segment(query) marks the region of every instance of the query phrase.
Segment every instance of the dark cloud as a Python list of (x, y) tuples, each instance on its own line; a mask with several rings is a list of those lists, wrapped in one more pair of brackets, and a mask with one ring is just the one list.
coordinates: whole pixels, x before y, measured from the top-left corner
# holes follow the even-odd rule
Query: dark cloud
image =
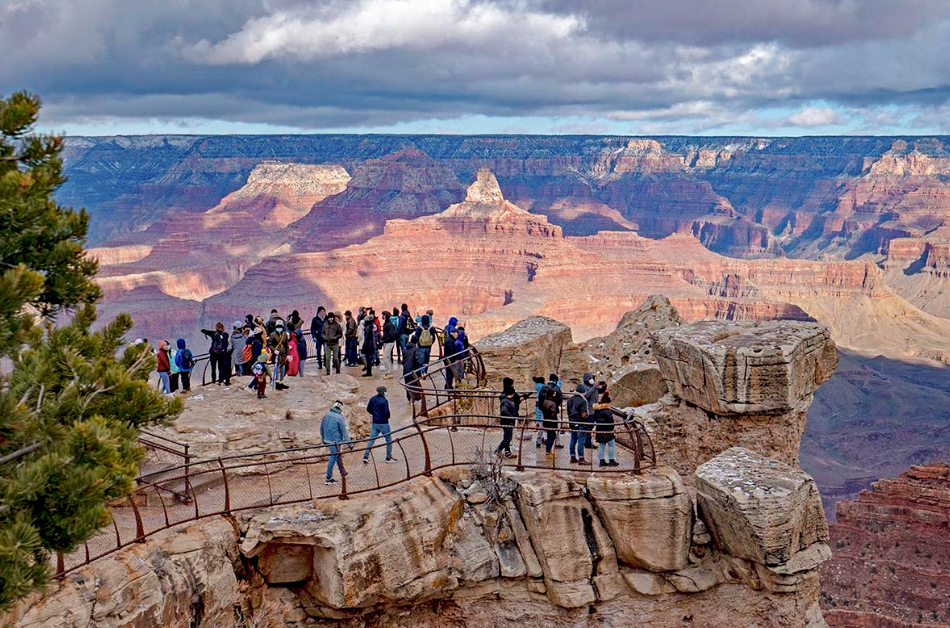
[(312, 128), (388, 126), (402, 122), (470, 116), (578, 116), (625, 122), (671, 131), (707, 130), (730, 124), (774, 125), (762, 111), (782, 109), (780, 124), (810, 129), (861, 119), (865, 125), (884, 124), (880, 108), (905, 107), (911, 119), (939, 126), (950, 90), (950, 5), (944, 0), (733, 0), (729, 2), (644, 0), (569, 2), (565, 0), (176, 0), (148, 3), (121, 0), (8, 0), (0, 9), (0, 94), (24, 87), (44, 95), (50, 125), (106, 119), (217, 120)]

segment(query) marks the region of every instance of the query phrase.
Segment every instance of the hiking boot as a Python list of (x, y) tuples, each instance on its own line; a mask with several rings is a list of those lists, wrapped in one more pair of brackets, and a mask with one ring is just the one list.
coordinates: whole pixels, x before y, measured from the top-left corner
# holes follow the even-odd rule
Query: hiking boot
[(619, 466), (619, 463), (615, 460), (611, 460), (608, 462), (608, 466), (610, 466), (614, 467)]
[(577, 462), (580, 465), (586, 465), (587, 463), (588, 462), (584, 459), (586, 458), (579, 458)]
[(575, 456), (571, 456), (570, 460), (570, 464), (577, 464), (578, 461), (576, 457)]
[(600, 467), (604, 467), (608, 466), (608, 463), (606, 461), (602, 460), (601, 459), (599, 465)]
[(329, 486), (337, 484), (338, 482), (335, 478), (330, 478), (325, 481), (325, 485)]
[(260, 394), (256, 397), (259, 399), (265, 399), (267, 398), (266, 395)]

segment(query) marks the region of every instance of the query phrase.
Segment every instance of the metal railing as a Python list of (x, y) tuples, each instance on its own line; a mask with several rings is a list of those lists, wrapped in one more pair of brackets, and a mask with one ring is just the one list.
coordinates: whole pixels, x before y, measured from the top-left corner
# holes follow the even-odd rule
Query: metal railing
[[(140, 438), (145, 448), (179, 458), (182, 462), (142, 473), (136, 479), (137, 488), (131, 495), (111, 505), (111, 525), (73, 552), (57, 555), (55, 572), (57, 577), (177, 525), (214, 516), (228, 515), (247, 510), (330, 499), (341, 499), (398, 485), (441, 469), (485, 464), (492, 459), (513, 470), (539, 469), (596, 473), (638, 473), (656, 465), (656, 454), (650, 437), (642, 423), (621, 410), (611, 408), (612, 416), (620, 421), (611, 428), (619, 444), (618, 465), (601, 467), (590, 454), (582, 465), (570, 461), (564, 448), (553, 449), (550, 454), (532, 438), (541, 431), (584, 437), (597, 428), (591, 421), (585, 426), (559, 419), (556, 427), (536, 425), (532, 392), (521, 393), (521, 411), (517, 417), (500, 417), (500, 391), (485, 390), (486, 372), (482, 357), (473, 346), (447, 362), (442, 358), (399, 379), (413, 403), (413, 424), (392, 431), (389, 446), (382, 437), (337, 443), (194, 460), (186, 444), (145, 430)], [(339, 483), (324, 483), (328, 468), (332, 458), (339, 461)], [(458, 385), (445, 391), (446, 370), (460, 369), (451, 376)], [(505, 455), (502, 442), (507, 438), (511, 456)]]

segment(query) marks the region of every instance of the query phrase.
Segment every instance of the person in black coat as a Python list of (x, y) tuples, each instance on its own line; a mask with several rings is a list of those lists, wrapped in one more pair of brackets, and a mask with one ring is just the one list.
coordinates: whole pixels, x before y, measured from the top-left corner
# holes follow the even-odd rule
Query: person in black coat
[(600, 467), (619, 466), (615, 459), (615, 443), (614, 420), (610, 404), (611, 400), (607, 391), (603, 389), (598, 403), (594, 404), (595, 439), (599, 446)]
[(407, 389), (407, 398), (411, 401), (418, 395), (410, 389), (417, 385), (418, 380), (421, 373), (419, 370), (422, 366), (421, 361), (418, 357), (418, 347), (410, 340), (406, 346), (406, 350), (403, 356), (403, 376)]
[(375, 359), (376, 347), (376, 329), (372, 318), (366, 317), (363, 322), (362, 339), (362, 343), (361, 352), (364, 358), (364, 368), (363, 377), (371, 377), (373, 364)]
[(512, 389), (502, 393), (500, 401), (500, 422), (503, 432), (503, 436), (502, 440), (496, 449), (496, 455), (503, 455), (507, 458), (512, 458), (511, 443), (513, 435), (513, 431), (518, 415), (515, 399), (518, 394)]
[(315, 357), (317, 361), (318, 368), (324, 367), (324, 343), (323, 330), (327, 315), (326, 310), (322, 305), (317, 309), (317, 314), (312, 318), (310, 326), (310, 334), (315, 346)]

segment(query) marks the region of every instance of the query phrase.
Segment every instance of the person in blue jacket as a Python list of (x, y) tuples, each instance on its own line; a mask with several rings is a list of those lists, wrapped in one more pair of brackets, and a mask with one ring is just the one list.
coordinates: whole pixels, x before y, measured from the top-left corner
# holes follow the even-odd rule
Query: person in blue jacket
[(372, 424), (370, 437), (363, 456), (363, 463), (368, 465), (371, 451), (377, 437), (383, 434), (386, 444), (386, 463), (394, 463), (399, 461), (392, 454), (392, 443), (390, 421), (391, 414), (389, 404), (385, 394), (387, 390), (383, 385), (376, 388), (377, 394), (370, 399), (365, 410), (372, 416)]
[[(339, 401), (335, 401), (321, 422), (320, 431), (322, 442), (329, 447), (331, 454), (328, 460), (326, 475), (326, 486), (338, 483), (333, 476), (334, 466), (338, 466), (342, 477), (347, 474), (343, 467), (340, 454), (341, 450), (341, 444), (350, 440), (342, 412), (343, 403)], [(353, 444), (349, 442), (349, 448), (353, 450)]]
[(181, 379), (182, 392), (190, 392), (190, 379), (192, 371), (194, 367), (194, 360), (192, 352), (186, 346), (185, 339), (179, 338), (176, 343), (178, 349), (175, 355), (175, 364), (178, 370), (178, 373)]

